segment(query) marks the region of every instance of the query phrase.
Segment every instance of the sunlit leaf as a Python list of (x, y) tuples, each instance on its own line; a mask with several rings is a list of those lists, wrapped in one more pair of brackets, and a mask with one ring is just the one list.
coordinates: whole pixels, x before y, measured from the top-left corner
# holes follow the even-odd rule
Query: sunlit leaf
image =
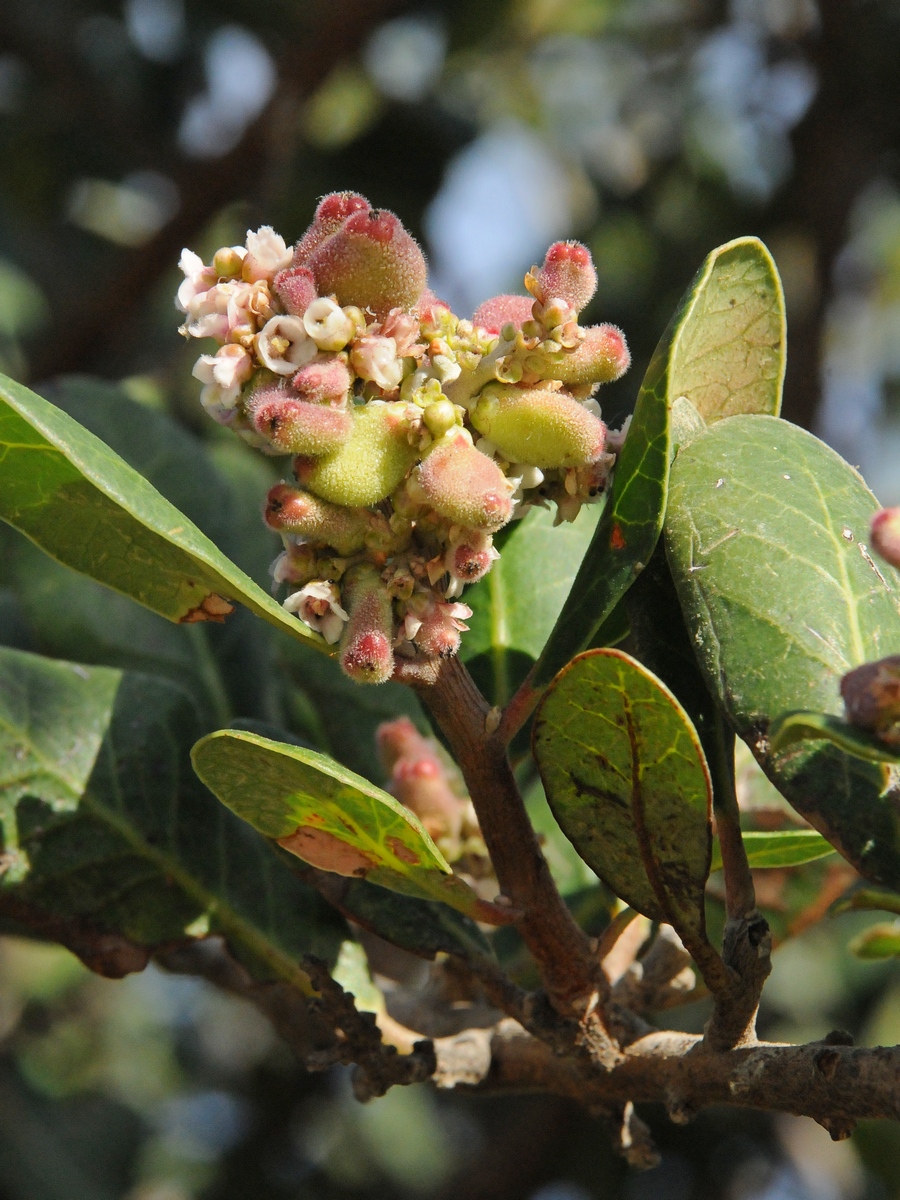
[(387, 793), (322, 754), (247, 733), (223, 730), (202, 739), (191, 753), (197, 773), (222, 802), (258, 830), (313, 866), (342, 875), (358, 878), (422, 899), (440, 900), (469, 915), (496, 920), (498, 914), (454, 874), (414, 814)]
[[(791, 867), (814, 861), (834, 853), (834, 847), (817, 832), (809, 830), (787, 830), (772, 832), (744, 831), (743, 841), (750, 867), (755, 869)], [(713, 842), (711, 872), (723, 869), (719, 842), (716, 838)]]
[(900, 763), (900, 750), (891, 747), (875, 735), (839, 719), (831, 714), (812, 712), (798, 712), (787, 714), (776, 721), (770, 729), (770, 749), (773, 754), (778, 754), (799, 742), (822, 740), (828, 740), (847, 753), (871, 762)]
[(853, 468), (811, 434), (770, 416), (738, 416), (716, 424), (680, 452), (673, 467), (666, 533), (667, 556), (705, 680), (784, 796), (868, 878), (892, 887), (900, 885), (900, 816), (888, 767), (849, 755), (828, 741), (799, 743), (774, 756), (767, 741), (770, 725), (787, 713), (810, 710), (841, 716), (840, 679), (850, 668), (900, 651), (900, 575), (886, 564), (875, 562), (867, 550), (868, 523), (878, 504)]
[(1, 379), (0, 390), (0, 515), (60, 562), (128, 596), (176, 623), (221, 619), (231, 610), (227, 600), (236, 600), (274, 624), (327, 650), (324, 641), (295, 619), (216, 548), (194, 524), (102, 442), (59, 409), (14, 381)]
[(703, 890), (709, 870), (711, 847), (711, 786), (704, 756), (692, 723), (670, 690), (633, 659), (619, 650), (594, 650), (577, 657), (553, 682), (536, 713), (533, 737), (535, 755), (550, 806), (560, 825), (589, 866), (626, 902), (652, 919), (670, 922), (678, 931), (704, 938)]
[[(662, 337), (642, 383), (631, 425), (616, 467), (610, 497), (572, 588), (530, 682), (535, 689), (543, 688), (572, 656), (584, 649), (653, 554), (662, 526), (667, 499), (669, 465), (673, 444), (671, 417), (673, 406), (684, 397), (707, 423), (737, 412), (778, 413), (785, 367), (784, 303), (777, 272), (765, 246), (757, 238), (742, 238), (718, 248), (707, 257)], [(679, 440), (686, 440), (687, 421), (680, 405)]]

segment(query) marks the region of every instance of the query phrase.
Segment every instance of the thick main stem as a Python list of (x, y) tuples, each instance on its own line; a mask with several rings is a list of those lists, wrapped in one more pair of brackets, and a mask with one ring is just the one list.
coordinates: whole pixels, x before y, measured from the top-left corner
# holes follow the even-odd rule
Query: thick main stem
[(459, 659), (441, 660), (433, 673), (410, 681), (445, 734), (465, 778), (503, 895), (520, 914), (516, 925), (538, 964), (549, 996), (557, 1009), (566, 1015), (582, 1016), (590, 998), (605, 999), (606, 985), (587, 937), (576, 923), (557, 890), (529, 820), (502, 741), (486, 728), (489, 706)]

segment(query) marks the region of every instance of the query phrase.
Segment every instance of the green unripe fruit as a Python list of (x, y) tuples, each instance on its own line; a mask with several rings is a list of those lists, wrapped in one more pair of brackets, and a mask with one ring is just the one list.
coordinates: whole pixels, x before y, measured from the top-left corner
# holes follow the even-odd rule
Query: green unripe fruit
[(587, 384), (612, 382), (621, 377), (630, 365), (630, 355), (623, 334), (617, 327), (607, 324), (586, 328), (584, 339), (577, 347), (561, 356), (558, 362), (552, 366), (545, 377), (555, 379), (572, 386)]
[(568, 394), (540, 389), (524, 389), (511, 385), (496, 385), (487, 389), (470, 416), (474, 427), (494, 444), (503, 455), (513, 461), (545, 469), (575, 467), (596, 461), (605, 450), (606, 426)]
[(439, 438), (449, 431), (457, 422), (457, 416), (455, 406), (449, 400), (443, 399), (428, 405), (424, 411), (423, 418), (426, 426), (434, 438)]
[(352, 410), (352, 427), (349, 437), (334, 453), (319, 459), (297, 458), (293, 467), (299, 482), (318, 496), (337, 504), (354, 507), (371, 506), (387, 498), (399, 485), (416, 462), (418, 455), (416, 448), (410, 445), (406, 417), (407, 406), (402, 403), (385, 403), (376, 401)]

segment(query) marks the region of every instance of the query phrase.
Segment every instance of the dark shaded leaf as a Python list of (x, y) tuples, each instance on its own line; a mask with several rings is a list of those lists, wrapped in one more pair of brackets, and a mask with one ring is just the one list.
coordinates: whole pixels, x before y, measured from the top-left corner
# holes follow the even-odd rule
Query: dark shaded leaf
[(333, 959), (345, 931), (341, 921), (317, 894), (300, 882), (265, 841), (217, 803), (190, 771), (189, 750), (197, 728), (190, 703), (181, 691), (165, 681), (108, 669), (56, 662), (13, 650), (0, 650), (0, 760), (8, 765), (0, 790), (5, 862), (0, 911), (27, 912), (36, 920), (65, 926), (88, 922), (93, 929), (117, 933), (144, 947), (186, 938), (188, 929), (223, 933), (236, 953), (258, 976), (284, 978), (305, 987), (297, 962), (304, 953)]

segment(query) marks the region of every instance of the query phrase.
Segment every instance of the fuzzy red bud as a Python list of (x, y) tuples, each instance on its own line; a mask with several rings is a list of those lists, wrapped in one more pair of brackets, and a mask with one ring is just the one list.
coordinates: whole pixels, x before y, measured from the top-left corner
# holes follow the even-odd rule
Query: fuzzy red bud
[(342, 405), (346, 400), (352, 385), (352, 377), (345, 361), (341, 358), (335, 356), (315, 359), (300, 370), (292, 379), (292, 386), (302, 400), (315, 404)]
[(377, 571), (368, 564), (361, 564), (349, 570), (344, 580), (343, 597), (349, 616), (340, 643), (340, 665), (345, 673), (357, 682), (375, 684), (387, 681), (393, 673), (394, 663), (392, 646), (393, 620), (391, 600)]
[(461, 829), (465, 802), (452, 791), (443, 765), (432, 743), (420, 734), (408, 718), (402, 717), (379, 726), (376, 734), (383, 765), (390, 778), (388, 789), (402, 803), (419, 817), (430, 836), (436, 839), (448, 836), (458, 837)]
[(333, 452), (349, 439), (352, 429), (352, 419), (349, 411), (304, 401), (285, 388), (266, 388), (256, 393), (247, 404), (247, 412), (257, 433), (266, 438), (274, 449), (282, 453), (321, 456)]
[(508, 522), (512, 513), (511, 488), (503, 473), (494, 461), (476, 449), (462, 430), (453, 430), (437, 442), (413, 474), (413, 486), (424, 501), (439, 513), (465, 528), (494, 533)]
[(293, 266), (282, 271), (275, 277), (274, 288), (286, 312), (292, 315), (301, 317), (317, 295), (315, 280), (309, 268)]
[(322, 197), (316, 209), (313, 221), (296, 246), (294, 253), (294, 266), (304, 266), (311, 255), (323, 241), (337, 231), (346, 219), (354, 213), (369, 211), (371, 206), (366, 198), (355, 192), (335, 192)]
[(370, 517), (376, 517), (365, 509), (356, 509), (335, 505), (281, 482), (270, 489), (263, 517), (270, 529), (283, 533), (290, 533), (333, 548), (339, 555), (350, 556), (364, 549), (371, 524)]
[(534, 300), (530, 297), (508, 294), (504, 294), (492, 298), (484, 302), (475, 312), (472, 319), (474, 324), (494, 334), (499, 334), (505, 324), (511, 324), (520, 330), (524, 322), (531, 320)]
[(566, 353), (559, 362), (548, 368), (547, 376), (572, 386), (587, 384), (612, 382), (621, 377), (630, 366), (630, 354), (622, 331), (613, 325), (604, 324), (587, 328), (583, 339), (576, 348)]
[(339, 229), (320, 245), (308, 259), (321, 293), (335, 295), (339, 304), (356, 306), (370, 311), (383, 320), (392, 308), (413, 309), (426, 286), (427, 268), (421, 249), (395, 215), (384, 210), (356, 212), (346, 219)]
[(870, 532), (872, 545), (875, 550), (883, 559), (896, 568), (900, 569), (900, 506), (881, 510), (874, 515), (871, 521)]
[(532, 277), (537, 283), (541, 301), (546, 303), (553, 299), (560, 299), (577, 313), (583, 309), (594, 295), (597, 285), (597, 275), (589, 250), (579, 242), (566, 241), (554, 243), (548, 250), (542, 267), (532, 269)]

